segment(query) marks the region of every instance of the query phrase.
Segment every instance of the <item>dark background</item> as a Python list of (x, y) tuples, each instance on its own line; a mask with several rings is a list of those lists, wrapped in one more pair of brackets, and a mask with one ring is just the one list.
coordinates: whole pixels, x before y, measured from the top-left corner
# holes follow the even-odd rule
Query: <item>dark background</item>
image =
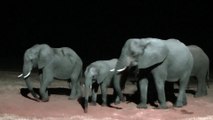
[(137, 38), (148, 37), (155, 37), (163, 39), (174, 38), (178, 39), (187, 45), (191, 44), (195, 44), (201, 47), (207, 54), (211, 60), (213, 56), (211, 52), (211, 40), (213, 40), (213, 28), (212, 21), (213, 13), (211, 1), (201, 0), (126, 0), (122, 1), (98, 0), (89, 0), (85, 1), (75, 0), (69, 0), (69, 2), (61, 0), (52, 0), (47, 2), (34, 0), (32, 1), (20, 1), (8, 1), (1, 4), (1, 28), (0, 53), (0, 69), (12, 69), (21, 70), (23, 55), (25, 50), (35, 44), (40, 43), (46, 43), (53, 47), (59, 47), (66, 46), (71, 48), (76, 51), (83, 61), (85, 66), (94, 61), (102, 59), (109, 59), (119, 57), (122, 46), (128, 38), (139, 37)]

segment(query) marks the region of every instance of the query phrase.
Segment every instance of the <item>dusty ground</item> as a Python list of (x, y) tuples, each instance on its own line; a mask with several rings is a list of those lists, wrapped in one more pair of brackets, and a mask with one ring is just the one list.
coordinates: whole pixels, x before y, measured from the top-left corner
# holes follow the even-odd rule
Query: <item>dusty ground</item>
[[(56, 119), (65, 120), (100, 120), (98, 119), (107, 120), (129, 120), (131, 119), (136, 120), (140, 119), (141, 120), (213, 120), (213, 88), (210, 81), (210, 87), (208, 90), (209, 95), (204, 97), (198, 98), (194, 98), (192, 93), (187, 93), (188, 105), (181, 108), (176, 108), (172, 107), (172, 103), (168, 102), (169, 109), (155, 109), (154, 106), (149, 105), (147, 109), (137, 109), (135, 102), (128, 102), (122, 103), (118, 105), (111, 104), (111, 107), (103, 107), (98, 104), (95, 106), (89, 106), (89, 110), (88, 113), (84, 113), (81, 105), (80, 100), (76, 100), (72, 101), (68, 99), (69, 92), (67, 83), (64, 81), (54, 81), (49, 88), (50, 98), (50, 102), (37, 102), (27, 98), (27, 90), (25, 86), (25, 82), (22, 80), (17, 78), (18, 72), (0, 71), (0, 120), (12, 120), (16, 119), (21, 120), (26, 120), (30, 119), (37, 120), (58, 120)], [(33, 73), (31, 78), (35, 87), (38, 88), (38, 79), (37, 74)], [(129, 85), (125, 91), (126, 93), (130, 93), (135, 90), (135, 85)], [(190, 88), (192, 90), (195, 88), (191, 85)], [(31, 97), (30, 93), (28, 96)], [(111, 89), (108, 90), (111, 91)]]

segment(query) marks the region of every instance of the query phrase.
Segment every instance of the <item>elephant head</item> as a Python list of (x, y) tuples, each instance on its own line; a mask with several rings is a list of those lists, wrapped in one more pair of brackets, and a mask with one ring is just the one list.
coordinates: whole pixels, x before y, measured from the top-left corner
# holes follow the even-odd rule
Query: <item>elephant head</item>
[(147, 38), (139, 39), (133, 38), (135, 39), (128, 39), (122, 49), (121, 54), (119, 58), (118, 62), (116, 66), (116, 70), (119, 72), (123, 70), (125, 68), (137, 65), (139, 69), (147, 68), (158, 63), (162, 62), (166, 57), (168, 53), (168, 49), (164, 43), (160, 41), (156, 41), (155, 39)]
[(28, 78), (30, 75), (31, 71), (34, 67), (38, 67), (38, 69), (42, 69), (43, 68), (49, 63), (50, 63), (50, 62), (53, 57), (54, 56), (53, 51), (48, 45), (44, 44), (39, 45), (37, 44), (30, 48), (25, 51), (23, 61), (24, 61), (23, 66), (23, 73), (18, 76), (19, 77), (23, 77), (25, 79), (26, 83), (26, 84), (32, 95), (36, 98), (38, 98), (34, 91), (33, 90), (33, 89)]
[(116, 72), (114, 78), (114, 85), (115, 89), (122, 100), (123, 95), (122, 97), (120, 86), (120, 75), (125, 68), (133, 66), (137, 66), (139, 70), (140, 69), (144, 69), (152, 66), (163, 61), (167, 56), (169, 51), (166, 45), (161, 41), (155, 40), (157, 39), (148, 38), (144, 38), (140, 39), (132, 38), (133, 39), (128, 39), (124, 45), (121, 51), (121, 54), (118, 60), (116, 67)]

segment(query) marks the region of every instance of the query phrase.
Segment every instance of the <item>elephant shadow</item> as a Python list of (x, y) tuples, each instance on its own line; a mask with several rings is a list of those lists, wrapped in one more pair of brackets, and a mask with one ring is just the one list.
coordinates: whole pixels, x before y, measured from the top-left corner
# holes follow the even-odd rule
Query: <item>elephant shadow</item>
[[(51, 94), (61, 95), (64, 95), (69, 96), (70, 94), (70, 89), (66, 88), (62, 88), (58, 87), (59, 88), (47, 88), (49, 97)], [(32, 100), (37, 101), (37, 100), (33, 98), (28, 95), (30, 92), (28, 89), (29, 88), (21, 88), (20, 90), (20, 94), (24, 97)], [(33, 88), (34, 92), (38, 95), (40, 95), (39, 90), (39, 88)]]

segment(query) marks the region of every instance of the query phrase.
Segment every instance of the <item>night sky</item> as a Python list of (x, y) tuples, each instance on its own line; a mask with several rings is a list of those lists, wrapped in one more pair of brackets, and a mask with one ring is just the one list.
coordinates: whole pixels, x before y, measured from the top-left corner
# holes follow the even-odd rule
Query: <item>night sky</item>
[(85, 66), (94, 61), (102, 59), (109, 59), (119, 57), (121, 49), (126, 40), (130, 38), (154, 37), (163, 39), (174, 38), (178, 39), (187, 45), (194, 44), (200, 46), (207, 54), (211, 60), (213, 56), (211, 52), (211, 40), (213, 40), (213, 26), (212, 22), (213, 12), (213, 7), (209, 0), (167, 0), (163, 1), (159, 0), (125, 0), (121, 1), (113, 0), (88, 0), (84, 1), (76, 0), (69, 0), (69, 2), (61, 0), (52, 0), (47, 2), (34, 0), (26, 1), (18, 1), (8, 1), (4, 3), (1, 3), (1, 17), (3, 20), (1, 23), (0, 58), (0, 67), (5, 68), (22, 66), (22, 58), (25, 50), (35, 44), (40, 43), (46, 43), (53, 47), (61, 47), (66, 46), (71, 48), (76, 51), (83, 61)]

